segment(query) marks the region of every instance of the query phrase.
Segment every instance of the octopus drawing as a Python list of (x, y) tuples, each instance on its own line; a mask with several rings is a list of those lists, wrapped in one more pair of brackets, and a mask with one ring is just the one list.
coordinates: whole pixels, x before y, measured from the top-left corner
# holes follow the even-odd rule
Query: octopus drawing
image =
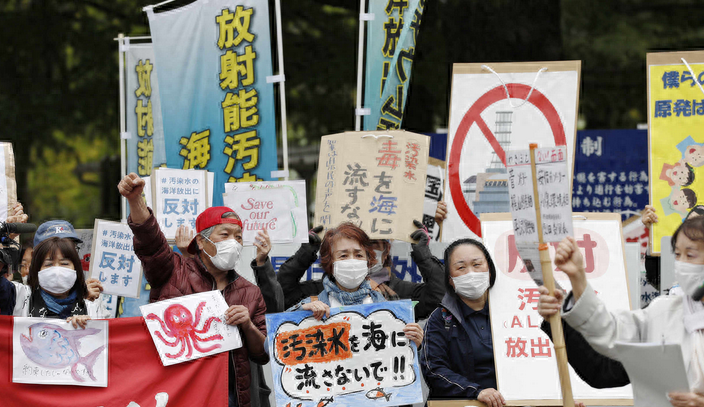
[(195, 322), (190, 311), (184, 306), (180, 304), (172, 304), (164, 310), (163, 320), (153, 313), (148, 314), (146, 319), (159, 322), (164, 333), (167, 337), (176, 339), (172, 342), (164, 337), (161, 332), (155, 330), (155, 335), (166, 345), (170, 347), (176, 347), (180, 344), (180, 349), (176, 354), (165, 353), (166, 357), (174, 359), (181, 357), (187, 349), (186, 358), (191, 358), (193, 348), (202, 353), (206, 353), (221, 347), (218, 343), (211, 346), (201, 346), (200, 342), (205, 342), (223, 339), (222, 335), (217, 334), (206, 337), (201, 337), (197, 334), (204, 334), (209, 331), (213, 321), (222, 322), (220, 318), (215, 317), (211, 317), (206, 320), (202, 328), (198, 329), (200, 323), (202, 312), (207, 302), (204, 301), (199, 303), (195, 313)]

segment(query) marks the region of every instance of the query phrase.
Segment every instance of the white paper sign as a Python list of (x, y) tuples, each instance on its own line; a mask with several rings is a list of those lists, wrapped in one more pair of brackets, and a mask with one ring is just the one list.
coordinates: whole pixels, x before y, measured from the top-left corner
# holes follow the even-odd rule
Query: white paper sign
[(13, 338), (13, 383), (54, 384), (99, 387), (108, 387), (108, 322), (104, 320), (94, 320), (88, 321), (86, 329), (74, 329), (71, 324), (59, 319), (33, 318), (23, 318), (15, 317), (14, 321)]
[(243, 345), (238, 327), (225, 324), (224, 314), (228, 306), (222, 295), (218, 290), (189, 295), (140, 306), (140, 310), (145, 320), (164, 367), (239, 348)]
[[(537, 310), (539, 296), (538, 289), (526, 271), (516, 249), (511, 220), (506, 215), (503, 220), (482, 219), (482, 231), (486, 246), (496, 266), (497, 276), (495, 284), (490, 291), (490, 313), (498, 389), (507, 401), (514, 400), (556, 400), (561, 398), (555, 352), (552, 342), (540, 328), (542, 320)], [(593, 219), (574, 221), (575, 237), (585, 259), (585, 271), (589, 282), (609, 310), (630, 309), (627, 281), (622, 244), (619, 214), (586, 214)], [(632, 395), (631, 386), (607, 389), (594, 389), (581, 380), (570, 366), (570, 376), (575, 399), (631, 399)], [(571, 287), (568, 277), (563, 272), (554, 271), (555, 279), (569, 291)], [(548, 244), (550, 256), (554, 259), (555, 244)]]
[(208, 189), (206, 185), (206, 171), (200, 170), (183, 170), (163, 168), (156, 168), (152, 175), (152, 182), (154, 190), (154, 205), (156, 209), (156, 217), (162, 231), (168, 240), (174, 240), (177, 228), (181, 225), (186, 225), (195, 231), (195, 223), (197, 216), (207, 208), (207, 200)]
[(240, 216), (243, 226), (243, 242), (245, 246), (253, 245), (258, 230), (266, 229), (272, 243), (293, 243), (293, 225), (294, 219), (291, 206), (289, 190), (281, 188), (276, 189), (244, 190), (229, 194), (223, 194), (224, 205), (234, 210)]
[(547, 148), (539, 148), (535, 150), (536, 168), (536, 177), (539, 195), (537, 201), (541, 209), (541, 218), (544, 242), (558, 242), (569, 236), (573, 236), (572, 215), (572, 205), (570, 197), (571, 187), (571, 172), (567, 165), (567, 150), (565, 146)]
[(133, 249), (133, 234), (128, 225), (117, 222), (96, 219), (94, 228), (92, 258), (90, 265), (90, 276), (99, 279), (103, 286), (105, 294), (112, 294), (134, 298), (139, 298), (142, 268), (141, 263)]
[(440, 229), (435, 220), (435, 215), (438, 202), (443, 200), (443, 193), (444, 175), (445, 169), (439, 165), (432, 165), (431, 162), (442, 162), (438, 160), (429, 159), (429, 163), (427, 167), (425, 193), (423, 209), (423, 217), (422, 222), (427, 228), (432, 240), (437, 241), (440, 239)]
[(280, 204), (288, 203), (289, 209), (288, 217), (291, 225), (291, 236), (290, 240), (275, 241), (271, 230), (267, 230), (273, 242), (280, 243), (304, 243), (308, 242), (308, 222), (306, 192), (306, 185), (304, 180), (297, 180), (293, 181), (278, 181), (225, 183), (224, 205), (235, 210), (238, 215), (242, 218), (244, 228), (243, 233), (245, 242), (253, 240), (257, 229), (253, 228), (257, 220), (253, 219), (251, 233), (248, 233), (248, 226), (244, 225), (246, 217), (243, 214), (243, 209), (233, 203), (238, 201), (245, 202), (237, 195), (242, 192), (253, 191), (272, 190), (277, 191), (271, 194), (276, 198), (274, 202)]

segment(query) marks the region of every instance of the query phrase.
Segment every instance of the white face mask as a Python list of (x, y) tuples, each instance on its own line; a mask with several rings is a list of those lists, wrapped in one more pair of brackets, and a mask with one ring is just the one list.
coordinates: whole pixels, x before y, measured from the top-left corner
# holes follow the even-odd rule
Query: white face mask
[(347, 289), (355, 289), (360, 286), (369, 273), (369, 271), (366, 260), (352, 259), (345, 260), (339, 260), (334, 262), (333, 267), (333, 274), (337, 282), (343, 287)]
[(374, 250), (374, 251), (376, 255), (376, 264), (373, 265), (369, 270), (370, 274), (374, 275), (375, 274), (379, 272), (383, 269), (383, 251), (378, 250)]
[(76, 271), (65, 267), (57, 266), (53, 266), (48, 268), (43, 269), (38, 272), (38, 278), (40, 287), (49, 293), (57, 295), (63, 294), (70, 290), (75, 284), (77, 277)]
[(212, 243), (216, 248), (216, 255), (212, 256), (203, 250), (210, 259), (214, 266), (220, 270), (227, 271), (234, 269), (238, 261), (242, 247), (235, 239), (227, 239), (216, 243), (206, 237), (206, 239)]
[(680, 261), (675, 261), (675, 265), (674, 269), (675, 273), (675, 277), (680, 286), (687, 296), (692, 296), (692, 295), (696, 289), (704, 284), (704, 265), (698, 264), (687, 263)]
[(466, 298), (473, 300), (479, 299), (485, 292), (489, 286), (490, 274), (489, 272), (470, 272), (457, 277), (451, 277), (454, 284), (456, 293)]

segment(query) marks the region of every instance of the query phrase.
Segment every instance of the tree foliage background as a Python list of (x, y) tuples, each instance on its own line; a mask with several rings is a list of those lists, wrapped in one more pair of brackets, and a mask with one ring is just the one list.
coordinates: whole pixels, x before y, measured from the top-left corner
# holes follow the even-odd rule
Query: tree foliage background
[[(148, 22), (141, 8), (155, 1), (135, 0), (4, 0), (0, 5), (0, 122), (5, 132), (0, 139), (13, 141), (16, 157), (19, 198), (35, 223), (51, 218), (66, 218), (81, 228), (91, 228), (95, 217), (119, 219), (119, 125), (117, 43), (113, 40), (119, 32), (132, 36), (148, 34)], [(403, 127), (416, 132), (432, 132), (438, 127), (447, 127), (451, 63), (582, 59), (582, 83), (579, 114), (586, 128), (631, 128), (646, 121), (645, 52), (704, 48), (703, 2), (690, 0), (492, 0), (426, 0)], [(290, 146), (316, 145), (322, 135), (353, 129), (359, 4), (356, 0), (282, 0), (285, 65)], [(167, 7), (177, 7), (191, 1), (178, 0)]]

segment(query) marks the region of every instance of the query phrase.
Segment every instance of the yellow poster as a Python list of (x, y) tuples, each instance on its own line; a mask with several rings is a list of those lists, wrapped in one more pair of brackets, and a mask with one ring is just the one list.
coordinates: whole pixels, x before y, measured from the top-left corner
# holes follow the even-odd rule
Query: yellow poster
[(704, 52), (678, 52), (668, 53), (648, 54), (648, 79), (649, 97), (648, 106), (650, 166), (650, 200), (660, 221), (652, 227), (651, 234), (652, 253), (659, 253), (670, 248), (661, 247), (661, 237), (671, 236), (676, 229), (691, 212), (698, 214), (704, 213), (704, 139), (704, 90), (698, 85), (704, 82)]

